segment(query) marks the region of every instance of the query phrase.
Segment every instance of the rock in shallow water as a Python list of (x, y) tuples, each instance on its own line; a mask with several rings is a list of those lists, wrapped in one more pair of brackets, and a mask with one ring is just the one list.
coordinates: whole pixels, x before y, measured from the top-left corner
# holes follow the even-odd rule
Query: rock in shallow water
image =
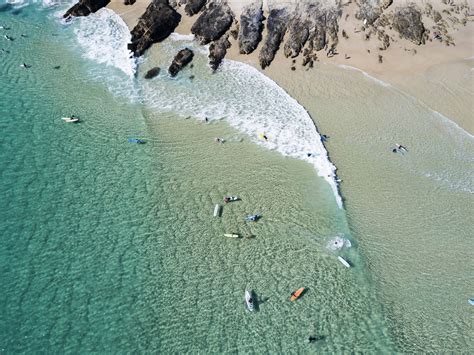
[(63, 16), (65, 18), (72, 16), (87, 16), (91, 13), (93, 13), (106, 6), (111, 0), (81, 0), (71, 7)]
[(168, 0), (154, 0), (147, 8), (144, 14), (140, 18), (138, 23), (131, 32), (132, 37), (131, 42), (128, 47), (136, 56), (140, 56), (154, 43), (159, 42), (167, 38), (174, 30), (178, 25), (181, 19), (181, 15), (172, 7), (169, 5)]
[(230, 34), (226, 34), (219, 39), (219, 40), (212, 43), (209, 48), (209, 55), (210, 61), (209, 63), (214, 72), (217, 69), (227, 53), (227, 49), (230, 48), (231, 44), (228, 39)]
[(186, 48), (179, 51), (174, 58), (173, 61), (168, 70), (169, 74), (173, 77), (175, 77), (178, 73), (180, 71), (188, 64), (192, 61), (194, 54), (192, 50), (188, 48)]
[(233, 12), (227, 3), (223, 2), (213, 1), (208, 6), (201, 14), (191, 28), (191, 31), (202, 44), (207, 44), (220, 38), (231, 27), (234, 17)]
[(147, 71), (147, 72), (144, 76), (145, 79), (150, 79), (156, 77), (158, 75), (159, 75), (161, 69), (159, 67), (155, 67), (151, 69)]

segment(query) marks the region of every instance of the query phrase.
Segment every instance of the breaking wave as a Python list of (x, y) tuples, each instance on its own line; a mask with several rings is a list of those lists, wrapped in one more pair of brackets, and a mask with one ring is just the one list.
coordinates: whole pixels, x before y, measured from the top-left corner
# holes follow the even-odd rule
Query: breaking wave
[(76, 18), (77, 23), (74, 29), (79, 44), (84, 50), (83, 55), (85, 58), (93, 60), (99, 63), (118, 68), (130, 77), (135, 75), (137, 64), (130, 51), (127, 46), (131, 39), (131, 35), (127, 26), (120, 16), (116, 15), (111, 9), (103, 8), (95, 13), (85, 17)]
[[(266, 148), (277, 151), (284, 155), (307, 161), (314, 166), (318, 174), (330, 184), (339, 206), (342, 207), (342, 200), (339, 194), (336, 180), (335, 167), (329, 160), (327, 152), (321, 141), (320, 136), (312, 119), (304, 108), (273, 81), (249, 65), (229, 60), (225, 60), (220, 70), (213, 75), (207, 64), (207, 48), (196, 43), (193, 36), (173, 35), (160, 45), (158, 58), (153, 57), (153, 66), (168, 67), (177, 51), (185, 46), (193, 49), (196, 55), (193, 61), (194, 69), (187, 68), (180, 73), (177, 78), (171, 78), (164, 71), (154, 80), (141, 82), (134, 78), (136, 65), (126, 44), (130, 41), (130, 33), (122, 19), (111, 10), (105, 8), (85, 18), (75, 19), (74, 30), (79, 44), (84, 51), (84, 57), (106, 65), (118, 68), (128, 76), (128, 82), (132, 84), (132, 89), (138, 83), (142, 101), (159, 112), (173, 112), (181, 115), (213, 120), (225, 120), (230, 126), (252, 137), (254, 142)], [(191, 69), (196, 74), (194, 80), (189, 79)], [(117, 81), (115, 85), (123, 85), (122, 81)]]

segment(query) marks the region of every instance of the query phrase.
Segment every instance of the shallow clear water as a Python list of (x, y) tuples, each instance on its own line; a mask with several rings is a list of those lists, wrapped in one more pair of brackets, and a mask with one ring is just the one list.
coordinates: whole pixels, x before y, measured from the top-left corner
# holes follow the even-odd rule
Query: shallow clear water
[[(206, 124), (192, 116), (188, 120), (177, 112), (163, 112), (141, 103), (143, 84), (117, 68), (83, 57), (84, 48), (76, 45), (75, 24), (64, 27), (55, 20), (54, 11), (31, 6), (16, 10), (1, 7), (0, 22), (11, 27), (8, 33), (16, 39), (0, 43), (10, 53), (2, 52), (0, 123), (2, 130), (0, 157), (1, 172), (0, 247), (1, 282), (4, 290), (1, 295), (0, 350), (10, 352), (160, 351), (165, 352), (297, 352), (386, 351), (392, 349), (384, 312), (357, 246), (340, 252), (356, 266), (346, 270), (327, 247), (330, 240), (341, 234), (351, 239), (344, 210), (338, 208), (331, 186), (306, 162), (286, 157), (255, 144), (253, 137), (240, 133), (221, 120)], [(212, 218), (214, 206), (227, 194), (238, 194), (243, 200), (225, 206), (221, 218)], [(244, 288), (254, 289), (259, 305), (258, 313), (245, 312), (243, 296)], [(297, 303), (289, 302), (290, 293), (303, 285), (309, 290)], [(250, 239), (229, 240), (222, 235), (230, 232), (256, 236)], [(80, 124), (66, 124), (59, 118), (73, 114), (83, 118)], [(243, 216), (259, 212), (264, 216), (258, 223), (246, 223)], [(147, 140), (143, 146), (126, 143), (130, 136)], [(209, 69), (198, 62), (194, 68), (196, 77)], [(321, 338), (315, 345), (305, 342), (310, 334)], [(214, 143), (216, 135), (229, 139), (224, 145)], [(125, 97), (129, 90), (138, 95), (133, 101)], [(33, 66), (27, 70), (18, 66), (24, 62)]]
[[(472, 352), (474, 345), (472, 340), (473, 308), (466, 302), (472, 295), (472, 276), (474, 272), (472, 228), (474, 140), (468, 133), (412, 97), (351, 70), (345, 70), (329, 65), (318, 65), (315, 70), (304, 73), (306, 80), (302, 81), (300, 76), (284, 77), (276, 70), (269, 68), (270, 75), (283, 83), (301, 98), (301, 103), (317, 116), (320, 130), (330, 136), (327, 147), (343, 181), (341, 187), (351, 231), (357, 241), (376, 283), (388, 321), (391, 336), (401, 351), (458, 352)], [(391, 150), (397, 142), (409, 148), (407, 154), (393, 154)], [(319, 85), (311, 85), (316, 79)]]

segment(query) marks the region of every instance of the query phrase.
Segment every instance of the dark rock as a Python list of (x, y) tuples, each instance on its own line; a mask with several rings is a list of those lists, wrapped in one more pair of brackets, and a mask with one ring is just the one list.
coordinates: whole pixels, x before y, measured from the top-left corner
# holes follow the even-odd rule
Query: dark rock
[(291, 20), (288, 26), (288, 38), (285, 44), (284, 49), (284, 53), (286, 57), (291, 57), (293, 58), (299, 55), (299, 54), (309, 38), (309, 34), (311, 23), (308, 13), (307, 9), (301, 10), (297, 7), (295, 16)]
[(124, 4), (127, 5), (132, 5), (137, 1), (135, 0), (124, 0)]
[(132, 37), (131, 42), (128, 47), (136, 56), (140, 56), (154, 43), (159, 42), (167, 38), (179, 24), (181, 16), (177, 11), (170, 6), (167, 0), (154, 0), (147, 8), (144, 14), (140, 18), (137, 25), (133, 29), (131, 32)]
[(425, 39), (424, 35), (426, 30), (421, 19), (421, 12), (414, 6), (403, 7), (397, 8), (394, 14), (393, 19), (393, 28), (398, 31), (401, 37), (409, 40), (416, 44), (420, 45), (425, 43)]
[(278, 50), (287, 29), (287, 25), (289, 17), (289, 12), (286, 8), (271, 9), (267, 21), (267, 29), (268, 33), (262, 48), (259, 54), (259, 59), (260, 65), (262, 69), (270, 65), (274, 58), (275, 54)]
[(244, 8), (240, 17), (240, 27), (238, 35), (239, 47), (240, 54), (250, 54), (255, 50), (262, 38), (263, 22), (264, 17), (262, 7), (262, 0), (256, 0), (255, 2), (248, 5)]
[(206, 4), (207, 0), (187, 0), (187, 2), (185, 8), (185, 13), (189, 16), (193, 16), (193, 15), (198, 13), (203, 7)]
[(159, 75), (161, 69), (159, 67), (155, 67), (151, 69), (147, 71), (147, 72), (144, 76), (145, 79), (151, 79)]
[(231, 26), (234, 18), (233, 12), (227, 3), (223, 2), (217, 2), (217, 0), (210, 3), (206, 9), (201, 14), (191, 28), (191, 31), (202, 44), (207, 44), (220, 38)]
[(187, 48), (186, 48), (179, 51), (174, 58), (172, 63), (169, 68), (168, 71), (172, 77), (175, 77), (178, 73), (181, 70), (188, 64), (192, 61), (194, 55), (193, 51)]
[(228, 39), (229, 35), (227, 34), (222, 36), (218, 41), (212, 42), (209, 48), (209, 57), (210, 61), (209, 63), (214, 72), (217, 69), (225, 56), (228, 48), (230, 48), (231, 44)]
[(72, 16), (87, 16), (91, 13), (94, 13), (103, 7), (105, 7), (111, 0), (81, 0), (71, 7), (63, 16), (65, 18)]

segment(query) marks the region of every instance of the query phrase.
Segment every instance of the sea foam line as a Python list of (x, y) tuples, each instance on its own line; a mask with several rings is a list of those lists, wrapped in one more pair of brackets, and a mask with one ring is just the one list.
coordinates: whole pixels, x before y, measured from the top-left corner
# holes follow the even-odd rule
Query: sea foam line
[[(174, 79), (162, 74), (155, 80), (142, 82), (140, 90), (144, 102), (159, 112), (168, 111), (196, 117), (207, 117), (211, 120), (224, 119), (234, 128), (250, 136), (254, 142), (268, 149), (275, 150), (284, 155), (306, 161), (313, 165), (317, 173), (329, 183), (339, 207), (343, 207), (336, 180), (336, 167), (329, 161), (328, 154), (322, 143), (314, 122), (306, 110), (294, 99), (272, 80), (256, 69), (246, 64), (225, 59), (221, 69), (216, 74), (212, 74), (207, 66), (208, 47), (199, 45), (193, 40), (194, 36), (174, 34), (160, 46), (161, 63), (154, 57), (154, 66), (167, 67), (176, 53), (184, 44), (195, 51), (194, 67), (199, 67), (200, 75), (196, 76), (191, 86), (186, 80), (184, 72)], [(128, 28), (120, 16), (111, 10), (104, 8), (95, 13), (80, 19), (73, 26), (79, 44), (84, 50), (84, 57), (99, 63), (118, 68), (128, 75), (128, 82), (133, 84), (137, 81), (134, 77), (136, 66), (127, 47), (130, 37)], [(115, 86), (124, 85), (121, 80), (111, 83)], [(260, 139), (264, 133), (269, 140)], [(120, 94), (125, 91), (119, 88)]]
[[(159, 112), (178, 112), (184, 116), (191, 116), (211, 120), (224, 120), (235, 129), (250, 136), (255, 143), (268, 149), (277, 151), (283, 155), (306, 161), (313, 165), (318, 174), (330, 184), (339, 207), (343, 206), (336, 179), (335, 166), (329, 161), (328, 154), (322, 143), (314, 122), (306, 110), (293, 98), (272, 80), (250, 65), (230, 60), (224, 60), (220, 69), (213, 75), (209, 69), (207, 62), (208, 48), (203, 52), (203, 47), (192, 41), (192, 37), (173, 35), (160, 45), (160, 57), (153, 57), (153, 65), (167, 67), (178, 50), (185, 46), (192, 48), (195, 53), (193, 72), (199, 72), (191, 83), (187, 77), (187, 68), (175, 78), (171, 78), (167, 75), (161, 75), (155, 80), (143, 82), (144, 102)], [(268, 139), (262, 139), (264, 134)]]
[(78, 23), (74, 30), (79, 44), (84, 50), (83, 56), (87, 58), (106, 65), (118, 68), (130, 77), (135, 75), (137, 64), (133, 57), (133, 53), (126, 47), (131, 40), (131, 35), (127, 26), (121, 17), (111, 10), (107, 8), (103, 8), (98, 11), (88, 16), (75, 19)]

